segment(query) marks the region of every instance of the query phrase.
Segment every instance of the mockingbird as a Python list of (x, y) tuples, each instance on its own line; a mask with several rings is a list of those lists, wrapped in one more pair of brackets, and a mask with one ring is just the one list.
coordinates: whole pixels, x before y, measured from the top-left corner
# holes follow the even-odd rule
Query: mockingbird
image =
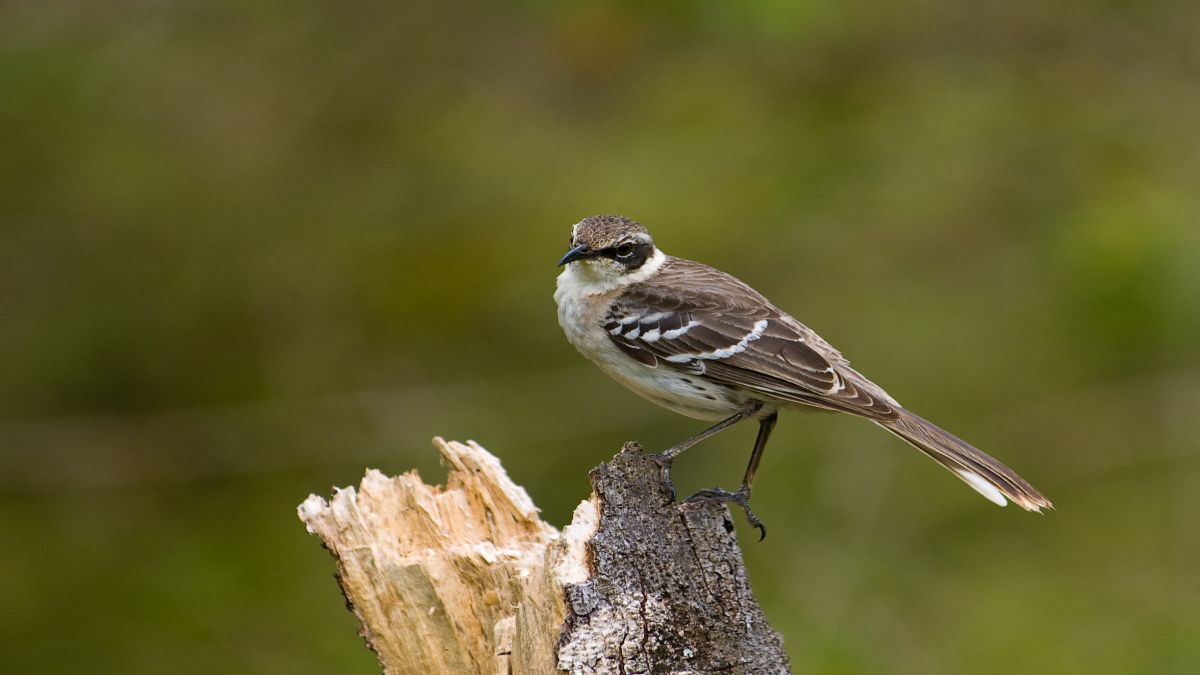
[(780, 408), (816, 409), (842, 412), (869, 419), (918, 448), (991, 501), (1004, 507), (1009, 499), (1030, 512), (1050, 507), (1052, 503), (1012, 470), (956, 436), (905, 409), (885, 391), (850, 367), (849, 362), (821, 337), (741, 281), (709, 266), (663, 254), (643, 225), (621, 216), (598, 214), (573, 226), (569, 249), (557, 265), (566, 267), (558, 277), (555, 295), (559, 321), (570, 343), (610, 376), (643, 397), (680, 414), (717, 423), (652, 458), (662, 467), (663, 478), (674, 499), (670, 476), (671, 463), (681, 452), (748, 417), (759, 421), (759, 430), (740, 490), (732, 493), (718, 488), (699, 492), (688, 500), (734, 502), (743, 508), (750, 523), (765, 537), (765, 528), (749, 507), (751, 485)]

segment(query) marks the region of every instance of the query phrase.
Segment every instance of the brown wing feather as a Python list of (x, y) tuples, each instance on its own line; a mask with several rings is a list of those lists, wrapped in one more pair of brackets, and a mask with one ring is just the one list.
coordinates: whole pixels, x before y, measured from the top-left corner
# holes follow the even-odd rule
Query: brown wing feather
[(1028, 511), (1051, 506), (1050, 502), (1015, 472), (956, 436), (904, 409), (886, 392), (853, 369), (842, 355), (813, 331), (779, 309), (740, 280), (705, 265), (670, 257), (657, 276), (630, 288), (612, 304), (605, 326), (616, 346), (649, 367), (671, 367), (703, 375), (710, 380), (770, 398), (869, 418), (909, 442), (987, 497), (988, 493), (972, 480), (979, 478)]
[[(615, 345), (648, 366), (663, 364), (691, 372), (702, 370), (714, 381), (781, 400), (883, 420), (895, 418), (897, 405), (886, 393), (853, 370), (845, 359), (819, 336), (738, 279), (702, 264), (671, 258), (653, 280), (632, 287), (613, 303), (605, 324)], [(740, 351), (718, 358), (702, 357), (736, 347), (765, 320), (765, 328)], [(648, 333), (657, 337), (648, 341)]]

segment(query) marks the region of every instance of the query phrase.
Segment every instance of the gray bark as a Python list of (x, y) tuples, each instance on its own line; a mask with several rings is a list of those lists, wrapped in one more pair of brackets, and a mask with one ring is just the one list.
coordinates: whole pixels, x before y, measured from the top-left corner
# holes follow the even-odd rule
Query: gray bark
[(658, 465), (644, 457), (638, 444), (630, 443), (614, 459), (592, 470), (590, 476), (600, 516), (599, 526), (588, 546), (591, 579), (566, 586), (567, 609), (566, 628), (559, 650), (559, 667), (570, 671), (625, 673), (692, 672), (789, 673), (788, 661), (778, 634), (770, 627), (751, 592), (728, 508), (715, 503), (665, 504), (668, 495), (660, 479)]
[(299, 516), (336, 558), (339, 582), (369, 647), (376, 652), (385, 673), (497, 673), (789, 673), (780, 637), (770, 628), (752, 595), (728, 510), (721, 504), (668, 504), (657, 464), (643, 457), (639, 446), (630, 442), (616, 457), (591, 471), (593, 495), (577, 507), (571, 523), (560, 532), (541, 521), (524, 490), (510, 481), (497, 459), (478, 445), (434, 440), (450, 470), (446, 488), (428, 486), (414, 472), (391, 478), (371, 470), (358, 488), (340, 489), (330, 501), (313, 495), (299, 507)]

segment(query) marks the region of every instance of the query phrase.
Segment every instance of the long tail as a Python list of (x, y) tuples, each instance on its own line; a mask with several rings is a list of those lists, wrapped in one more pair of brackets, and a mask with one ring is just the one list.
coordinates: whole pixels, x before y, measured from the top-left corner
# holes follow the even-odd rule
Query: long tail
[(1031, 485), (1008, 467), (954, 435), (926, 420), (902, 408), (897, 419), (878, 422), (881, 426), (905, 440), (945, 467), (986, 498), (1000, 506), (1005, 506), (1009, 499), (1027, 511), (1039, 511), (1043, 508), (1053, 508), (1052, 503)]

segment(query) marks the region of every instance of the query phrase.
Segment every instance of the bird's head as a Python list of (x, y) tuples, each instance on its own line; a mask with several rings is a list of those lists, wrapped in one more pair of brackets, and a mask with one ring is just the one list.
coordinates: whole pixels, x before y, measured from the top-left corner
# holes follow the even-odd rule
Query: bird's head
[(639, 223), (620, 215), (597, 215), (586, 218), (573, 226), (569, 249), (557, 265), (571, 265), (578, 272), (599, 280), (619, 281), (645, 268), (647, 264), (661, 258), (648, 231)]

